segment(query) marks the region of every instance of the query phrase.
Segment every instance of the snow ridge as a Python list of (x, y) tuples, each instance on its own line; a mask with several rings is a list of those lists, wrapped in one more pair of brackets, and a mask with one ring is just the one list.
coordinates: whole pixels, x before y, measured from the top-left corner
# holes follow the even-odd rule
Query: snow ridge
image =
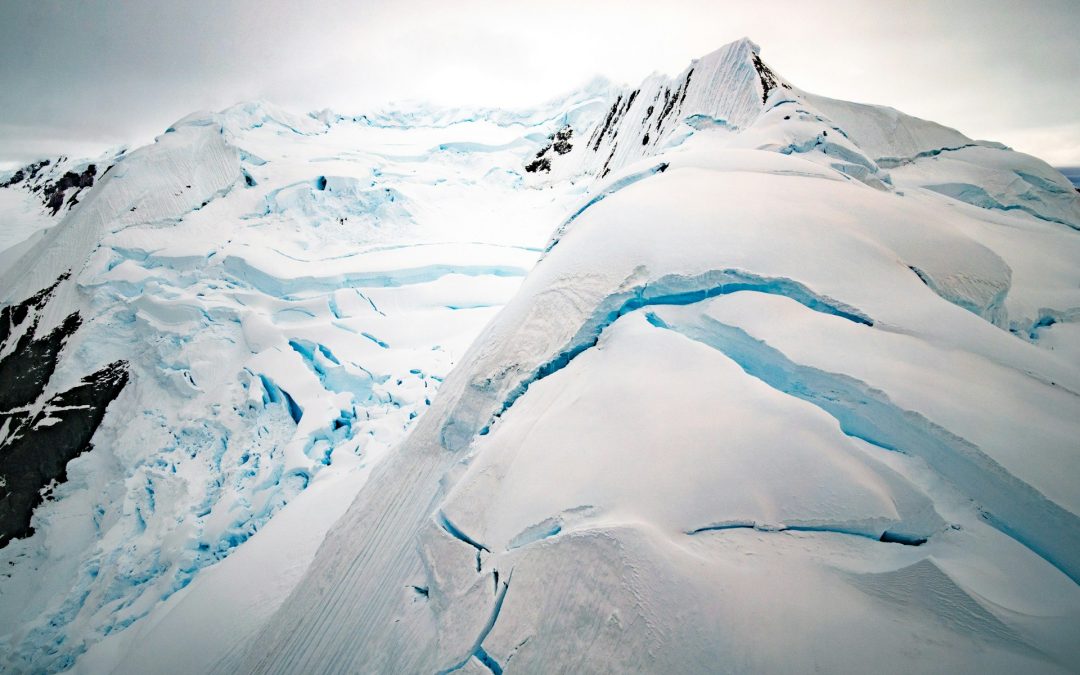
[[(740, 670), (860, 670), (895, 663), (908, 670), (1055, 671), (1075, 662), (1080, 598), (1078, 456), (1080, 197), (1059, 173), (1038, 160), (888, 108), (836, 101), (799, 90), (770, 68), (756, 45), (745, 38), (634, 88), (599, 81), (532, 110), (440, 109), (417, 104), (352, 116), (325, 111), (300, 116), (263, 101), (193, 114), (175, 123), (151, 145), (99, 162), (86, 185), (89, 160), (36, 167), (0, 191), (28, 238), (0, 253), (5, 368), (30, 363), (35, 340), (69, 328), (40, 396), (42, 440), (83, 380), (122, 360), (126, 379), (92, 434), (92, 449), (69, 462), (30, 520), (35, 531), (0, 548), (0, 668), (17, 672), (459, 672), (635, 670), (696, 673), (725, 662)], [(26, 186), (47, 174), (63, 204), (53, 217)], [(27, 320), (18, 309), (43, 288), (51, 295)]]
[[(578, 160), (597, 181), (560, 226), (521, 289), (448, 376), (435, 403), (334, 528), (305, 577), (244, 655), (218, 665), (266, 674), (318, 670), (420, 671), (446, 669), (636, 669), (689, 672), (732, 661), (747, 669), (780, 670), (810, 661), (838, 671), (894, 661), (906, 669), (1055, 668), (1070, 662), (1076, 651), (1018, 616), (1033, 609), (1028, 593), (1054, 588), (1061, 603), (1044, 609), (1060, 627), (1078, 615), (1076, 518), (1080, 494), (1058, 476), (1080, 470), (1074, 450), (1076, 366), (1002, 329), (1037, 323), (1038, 305), (1060, 294), (1074, 304), (1076, 237), (1070, 228), (1019, 209), (989, 209), (947, 200), (931, 188), (945, 176), (977, 173), (1003, 197), (1038, 162), (893, 111), (843, 106), (805, 95), (767, 68), (752, 43), (742, 40), (700, 60), (676, 78), (653, 77), (639, 88), (617, 92), (564, 156), (545, 152), (551, 174), (528, 159), (542, 184)], [(926, 612), (945, 621), (931, 652), (905, 652), (896, 622), (920, 634)], [(491, 624), (489, 571), (511, 568), (515, 582)], [(1035, 258), (1053, 258), (1052, 272), (1029, 259), (1012, 227), (1047, 244)], [(810, 625), (816, 635), (788, 651), (771, 646)], [(1050, 205), (1059, 180), (1041, 171), (1040, 201)], [(423, 603), (401, 594), (401, 588), (425, 588)], [(896, 600), (902, 582), (919, 601)]]

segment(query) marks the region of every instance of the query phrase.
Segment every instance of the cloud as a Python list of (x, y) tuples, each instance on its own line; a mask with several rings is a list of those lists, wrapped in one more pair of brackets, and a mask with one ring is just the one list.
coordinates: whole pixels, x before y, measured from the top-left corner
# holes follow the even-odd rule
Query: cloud
[(64, 145), (142, 143), (191, 110), (220, 108), (244, 99), (267, 98), (301, 111), (328, 107), (355, 113), (401, 98), (455, 104), (522, 106), (547, 100), (599, 75), (634, 84), (652, 71), (678, 72), (694, 57), (747, 34), (759, 43), (767, 62), (798, 86), (828, 96), (884, 104), (955, 127), (972, 136), (997, 140), (1053, 161), (1080, 164), (1073, 119), (1080, 103), (1079, 5), (1070, 1), (1029, 3), (952, 0), (948, 3), (776, 2), (754, 4), (678, 1), (500, 3), (471, 1), (345, 2), (163, 0), (85, 1), (38, 0), (0, 5), (0, 110), (0, 161), (34, 158)]

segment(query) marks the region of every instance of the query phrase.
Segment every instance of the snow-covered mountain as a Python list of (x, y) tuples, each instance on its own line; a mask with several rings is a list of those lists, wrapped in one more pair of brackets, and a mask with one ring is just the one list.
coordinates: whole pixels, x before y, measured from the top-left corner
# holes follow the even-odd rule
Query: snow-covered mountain
[[(0, 253), (2, 421), (0, 663), (11, 672), (336, 672), (1069, 671), (1080, 652), (1080, 198), (1066, 178), (1039, 160), (888, 108), (837, 101), (803, 92), (770, 69), (745, 39), (698, 59), (677, 77), (654, 76), (630, 90), (599, 82), (534, 111), (408, 109), (349, 116), (325, 112), (299, 117), (264, 102), (185, 117), (149, 146), (97, 160), (90, 184), (60, 201), (36, 196), (42, 165), (6, 177), (0, 195), (25, 242)], [(47, 180), (86, 176), (88, 161)]]

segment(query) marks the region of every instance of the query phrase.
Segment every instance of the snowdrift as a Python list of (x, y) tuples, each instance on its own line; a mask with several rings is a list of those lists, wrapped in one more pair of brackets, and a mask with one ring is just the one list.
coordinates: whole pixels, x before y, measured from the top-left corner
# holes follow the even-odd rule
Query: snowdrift
[(121, 363), (126, 380), (114, 397), (94, 399), (103, 415), (32, 516), (30, 527), (0, 551), (11, 575), (0, 579), (1, 664), (12, 672), (641, 672), (852, 671), (1063, 672), (1075, 666), (1080, 635), (1080, 197), (1065, 178), (1039, 160), (892, 109), (833, 100), (804, 92), (766, 66), (755, 43), (743, 39), (701, 58), (674, 77), (656, 75), (627, 90), (601, 82), (530, 112), (411, 109), (359, 115), (294, 115), (263, 102), (187, 117), (149, 146), (125, 154), (57, 220), (31, 212), (22, 222), (32, 238), (5, 253), (2, 291), (8, 308), (1, 356), (8, 365), (45, 353), (31, 396), (6, 410), (0, 452), (33, 438), (65, 392), (108, 364)]

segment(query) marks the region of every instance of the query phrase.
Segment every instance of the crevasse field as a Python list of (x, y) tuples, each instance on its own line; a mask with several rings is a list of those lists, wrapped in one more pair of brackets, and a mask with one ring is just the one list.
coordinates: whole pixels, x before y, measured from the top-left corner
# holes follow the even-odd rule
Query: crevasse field
[(754, 42), (739, 40), (693, 62), (684, 72), (625, 89), (602, 81), (531, 111), (414, 108), (346, 117), (329, 111), (300, 116), (261, 102), (182, 118), (148, 146), (81, 160), (63, 158), (0, 177), (0, 377), (0, 671), (97, 673), (1071, 672), (1080, 662), (1080, 197), (1061, 173), (1035, 158), (887, 108), (828, 99), (802, 91), (765, 65)]

